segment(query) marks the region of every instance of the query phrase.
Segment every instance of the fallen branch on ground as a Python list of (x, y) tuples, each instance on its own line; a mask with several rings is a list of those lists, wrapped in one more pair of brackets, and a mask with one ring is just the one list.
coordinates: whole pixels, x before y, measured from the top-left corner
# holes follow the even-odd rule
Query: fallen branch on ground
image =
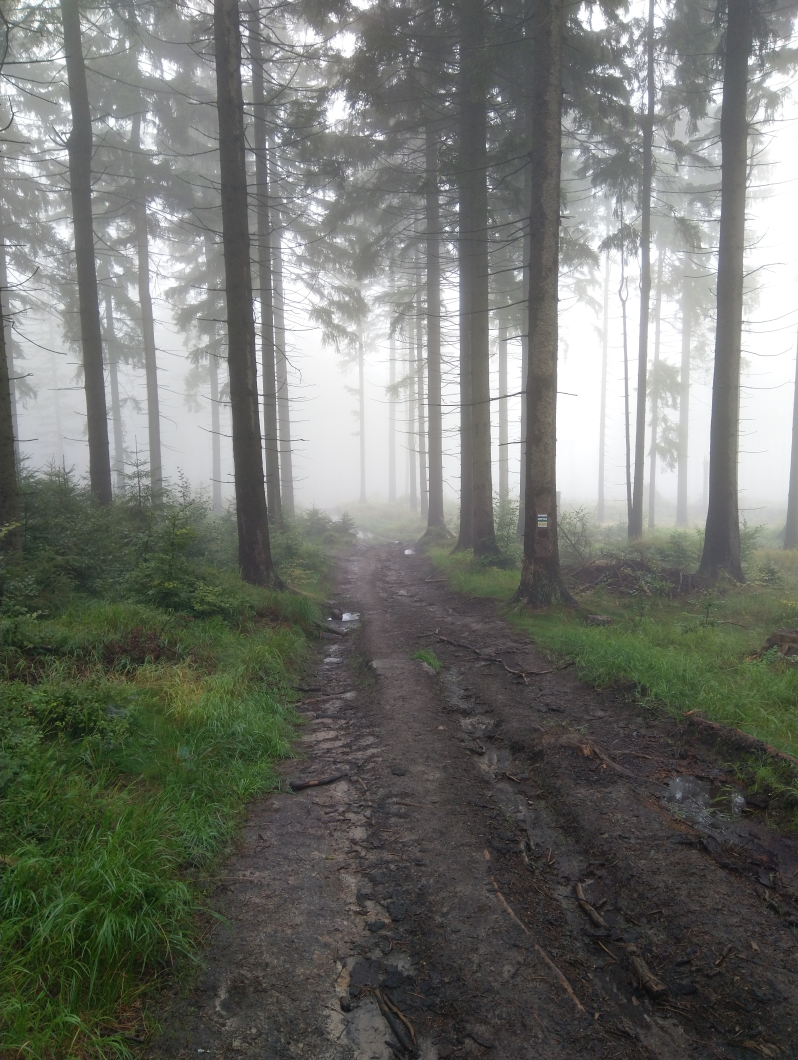
[(300, 780), (296, 781), (289, 781), (289, 787), (295, 792), (309, 788), (328, 785), (333, 783), (341, 779), (348, 778), (351, 774), (347, 771), (327, 777), (314, 780), (304, 781)]
[(586, 899), (581, 883), (577, 882), (575, 886), (575, 892), (579, 906), (595, 926), (603, 930), (608, 930), (608, 926), (600, 914)]
[[(584, 1007), (579, 1000), (567, 979), (543, 949), (537, 942), (533, 942), (534, 947), (574, 1002), (578, 1011), (585, 1012)], [(490, 878), (495, 890), (496, 898), (504, 909), (531, 939), (531, 932), (515, 914), (498, 888), (495, 878), (491, 874)]]

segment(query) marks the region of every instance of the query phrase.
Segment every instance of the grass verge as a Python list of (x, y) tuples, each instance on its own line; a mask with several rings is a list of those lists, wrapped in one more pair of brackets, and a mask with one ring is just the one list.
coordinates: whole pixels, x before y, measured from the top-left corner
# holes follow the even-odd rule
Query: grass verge
[[(560, 606), (540, 614), (508, 609), (510, 620), (550, 653), (573, 658), (580, 678), (599, 688), (618, 688), (631, 692), (644, 705), (662, 708), (679, 717), (693, 710), (707, 718), (741, 730), (795, 756), (798, 751), (796, 735), (796, 667), (772, 655), (756, 662), (747, 659), (775, 628), (795, 625), (796, 603), (782, 586), (752, 582), (717, 594), (699, 593), (670, 600), (663, 596), (639, 594), (620, 599), (598, 589), (581, 596), (579, 602), (588, 611), (611, 616), (611, 626), (585, 626), (584, 615)], [(518, 569), (499, 569), (478, 564), (467, 554), (452, 554), (440, 549), (431, 551), (431, 559), (456, 591), (508, 602), (518, 583)], [(772, 557), (758, 555), (760, 567), (774, 561)]]
[(321, 545), (345, 545), (352, 527), (332, 530), (319, 513), (298, 520), (274, 540), (282, 575), (306, 594), (270, 592), (244, 584), (236, 572), (234, 523), (188, 497), (168, 498), (158, 511), (122, 501), (100, 510), (83, 487), (55, 475), (27, 481), (23, 550), (2, 571), (3, 607), (0, 652), (0, 794), (3, 804), (0, 856), (3, 966), (0, 975), (3, 1057), (68, 1058), (127, 1056), (133, 1043), (149, 1032), (144, 1001), (172, 970), (191, 961), (197, 948), (198, 910), (242, 817), (245, 804), (275, 784), (275, 764), (290, 752), (295, 720), (292, 690), (320, 616), (312, 597), (323, 592), (328, 560)]

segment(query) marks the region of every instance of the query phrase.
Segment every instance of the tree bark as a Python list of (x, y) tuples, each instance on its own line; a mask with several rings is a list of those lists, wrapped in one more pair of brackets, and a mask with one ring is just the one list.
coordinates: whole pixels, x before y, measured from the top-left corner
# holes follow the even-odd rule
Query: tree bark
[(634, 541), (643, 537), (643, 506), (647, 388), (648, 337), (650, 316), (651, 272), (651, 209), (653, 174), (653, 139), (655, 100), (654, 29), (655, 0), (649, 0), (646, 48), (647, 70), (647, 100), (646, 111), (642, 121), (643, 141), (642, 145), (641, 236), (640, 246), (641, 254), (640, 303), (637, 388), (633, 491), (631, 515), (628, 526), (628, 537)]
[(599, 525), (603, 524), (605, 517), (605, 476), (606, 454), (606, 411), (609, 335), (609, 304), (611, 273), (609, 248), (605, 253), (605, 268), (603, 300), (602, 345), (601, 383), (600, 385), (600, 414), (598, 460), (599, 464), (598, 477), (598, 494), (597, 521)]
[(272, 526), (281, 528), (283, 523), (280, 490), (280, 454), (279, 449), (273, 289), (268, 149), (263, 54), (258, 8), (257, 2), (252, 5), (249, 26), (249, 45), (252, 73), (254, 155), (255, 159), (255, 201), (257, 241), (258, 280), (261, 317), (261, 359), (263, 382), (264, 437), (267, 501)]
[[(292, 518), (295, 512), (293, 457), (290, 418), (290, 399), (285, 319), (285, 305), (283, 275), (282, 236), (282, 208), (279, 198), (273, 197), (271, 215), (272, 224), (271, 233), (274, 323), (275, 341), (280, 475), (282, 511)], [(275, 143), (270, 136), (268, 161), (271, 172), (275, 174)], [(273, 177), (271, 185), (279, 190), (279, 181)]]
[(263, 469), (261, 436), (258, 405), (256, 351), (249, 235), (243, 99), (241, 77), (241, 35), (237, 0), (214, 0), (214, 29), (219, 137), (222, 217), (228, 335), (228, 356), (240, 570), (245, 581), (258, 585), (282, 587), (272, 563)]
[(680, 392), (679, 405), (676, 526), (685, 528), (688, 524), (688, 470), (689, 448), (689, 415), (692, 325), (692, 310), (690, 292), (691, 285), (687, 277), (683, 275), (681, 301), (682, 324), (681, 337)]
[(209, 350), (208, 364), (211, 407), (212, 457), (212, 503), (214, 512), (218, 514), (222, 512), (221, 452), (219, 387), (218, 372), (218, 357), (213, 351)]
[(438, 177), (438, 150), (434, 124), (428, 121), (425, 127), (425, 146), (426, 186), (425, 190), (426, 238), (426, 295), (429, 465), (429, 489), (428, 532), (437, 537), (445, 527), (443, 493), (442, 390), (441, 363), (441, 297), (440, 234), (441, 228)]
[(359, 340), (358, 353), (358, 382), (359, 414), (359, 444), (360, 466), (360, 486), (359, 503), (364, 506), (367, 502), (366, 487), (366, 438), (365, 405), (364, 350), (364, 343), (361, 335)]
[[(0, 207), (0, 317), (2, 317), (3, 337), (6, 355), (11, 407), (11, 419), (15, 448), (16, 457), (19, 458), (19, 433), (17, 411), (14, 346), (14, 342), (10, 314), (7, 256), (7, 250), (4, 219)], [(3, 159), (0, 155), (0, 181), (4, 176)]]
[[(389, 368), (388, 433), (388, 503), (395, 503), (397, 496), (396, 471), (396, 396), (395, 392), (396, 378), (396, 346), (395, 333), (389, 320)], [(393, 292), (393, 280), (391, 276), (391, 289)]]
[[(19, 549), (21, 544), (19, 495), (17, 477), (17, 466), (8, 359), (7, 360), (5, 317), (0, 298), (0, 533), (0, 551), (7, 555)], [(6, 291), (0, 291), (0, 296), (4, 296)]]
[(417, 480), (416, 467), (416, 407), (417, 403), (413, 330), (412, 324), (408, 324), (407, 332), (408, 348), (407, 368), (408, 390), (408, 420), (407, 443), (410, 509), (415, 513), (418, 509)]
[(786, 523), (785, 525), (783, 546), (785, 550), (798, 548), (798, 346), (796, 356), (796, 374), (794, 396), (791, 447), (791, 459)]
[(664, 251), (660, 249), (658, 256), (654, 319), (655, 325), (654, 354), (652, 376), (653, 384), (651, 394), (651, 434), (649, 488), (648, 523), (649, 529), (654, 529), (656, 524), (656, 481), (659, 403), (658, 375), (660, 356), (661, 330), (662, 283), (664, 259)]
[(415, 369), (417, 378), (418, 394), (418, 458), (420, 509), (420, 513), (423, 520), (428, 521), (429, 501), (427, 483), (427, 462), (425, 400), (425, 368), (423, 355), (421, 307), (419, 304), (415, 321), (416, 351)]
[(529, 358), (527, 388), (526, 512), (521, 580), (515, 599), (535, 607), (548, 606), (556, 596), (571, 601), (560, 572), (557, 531), (556, 448), (557, 365), (558, 355), (558, 288), (561, 185), (561, 133), (563, 0), (536, 0), (533, 6), (532, 107), (533, 135), (530, 156), (531, 196), (530, 221), (531, 249), (529, 268)]
[(497, 552), (493, 515), (490, 407), (488, 211), (487, 200), (487, 122), (486, 49), (487, 21), (484, 0), (461, 0), (459, 151), (458, 189), (460, 210), (458, 243), (460, 275), (461, 445), (461, 520), (459, 548), (473, 548), (475, 556), (493, 555)]
[(85, 391), (86, 395), (90, 488), (100, 504), (109, 504), (112, 499), (112, 486), (98, 289), (96, 269), (91, 196), (93, 139), (85, 66), (82, 48), (78, 0), (60, 0), (72, 127), (67, 143), (73, 227), (74, 233)]
[(104, 293), (105, 341), (109, 372), (109, 383), (111, 399), (111, 413), (114, 453), (113, 470), (116, 483), (116, 491), (119, 496), (123, 495), (125, 490), (124, 467), (124, 446), (118, 376), (118, 352), (116, 341), (111, 290), (106, 286)]
[(506, 396), (508, 389), (508, 366), (507, 362), (508, 348), (507, 324), (500, 319), (498, 336), (499, 386), (499, 502), (504, 509), (509, 501), (509, 467), (508, 400)]
[(720, 124), (721, 154), (721, 208), (718, 251), (717, 316), (710, 435), (709, 494), (704, 546), (699, 571), (713, 582), (723, 570), (736, 581), (744, 580), (741, 563), (738, 498), (739, 408), (744, 271), (746, 186), (748, 162), (748, 132), (747, 109), (749, 59), (752, 47), (752, 0), (728, 0), (722, 104)]
[(154, 329), (154, 318), (150, 286), (150, 272), (148, 226), (148, 209), (146, 179), (143, 173), (143, 157), (141, 151), (141, 114), (136, 114), (132, 122), (131, 145), (133, 151), (134, 179), (133, 207), (137, 249), (138, 292), (141, 311), (142, 338), (144, 351), (147, 398), (148, 435), (151, 493), (151, 502), (157, 504), (162, 500), (163, 484), (162, 452), (160, 432), (159, 393), (157, 371), (157, 359)]

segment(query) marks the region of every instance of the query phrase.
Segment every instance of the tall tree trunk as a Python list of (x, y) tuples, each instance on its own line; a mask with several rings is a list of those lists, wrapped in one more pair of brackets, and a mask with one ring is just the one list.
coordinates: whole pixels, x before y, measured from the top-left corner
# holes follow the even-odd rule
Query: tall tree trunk
[[(209, 381), (211, 408), (212, 484), (212, 499), (213, 509), (218, 515), (222, 510), (221, 447), (219, 381), (219, 365), (220, 355), (215, 323), (209, 322), (207, 326)], [(205, 271), (209, 288), (213, 284), (216, 270), (216, 257), (214, 240), (211, 231), (204, 231)]]
[[(397, 496), (396, 471), (396, 396), (395, 392), (396, 378), (396, 342), (392, 322), (389, 322), (389, 377), (388, 442), (388, 497), (389, 503), (395, 503)], [(393, 281), (391, 277), (391, 288), (393, 291)]]
[[(0, 300), (0, 532), (0, 550), (7, 555), (20, 547), (21, 543), (19, 494), (18, 490), (14, 427), (13, 422), (10, 383), (6, 345), (5, 315), (2, 311), (2, 300)], [(0, 295), (4, 296), (6, 291), (0, 291)]]
[(160, 429), (159, 394), (153, 308), (150, 287), (150, 271), (146, 179), (143, 173), (143, 157), (141, 151), (141, 114), (135, 114), (132, 122), (131, 145), (133, 153), (134, 177), (133, 208), (137, 250), (138, 293), (141, 310), (141, 322), (146, 376), (148, 437), (151, 492), (152, 502), (156, 504), (162, 500), (163, 482), (162, 453)]
[(507, 363), (508, 345), (507, 326), (503, 319), (499, 322), (498, 349), (499, 373), (499, 411), (499, 497), (500, 505), (505, 508), (509, 499), (509, 469), (508, 400), (506, 396), (508, 389), (508, 367)]
[(100, 504), (109, 504), (112, 499), (112, 486), (98, 289), (96, 269), (91, 196), (93, 139), (85, 66), (82, 48), (78, 0), (60, 0), (72, 127), (67, 143), (79, 304), (85, 392), (86, 396), (90, 487)]
[(599, 467), (598, 474), (598, 494), (597, 521), (601, 526), (605, 519), (605, 476), (606, 454), (606, 409), (609, 339), (609, 304), (611, 273), (610, 254), (609, 248), (605, 251), (605, 269), (603, 299), (602, 343), (602, 362), (601, 366), (599, 443), (598, 456)]
[(111, 399), (111, 412), (114, 453), (113, 469), (117, 494), (121, 496), (125, 490), (124, 467), (124, 445), (118, 375), (118, 349), (116, 341), (111, 290), (107, 286), (104, 291), (105, 341), (109, 371), (109, 383)]
[(704, 544), (699, 571), (713, 582), (722, 570), (738, 581), (744, 580), (741, 562), (738, 498), (739, 409), (744, 270), (746, 186), (748, 155), (748, 132), (747, 109), (749, 59), (752, 47), (752, 0), (728, 0), (722, 104), (720, 126), (721, 152), (721, 209), (719, 235), (717, 289), (717, 318), (710, 435), (709, 498)]
[(228, 335), (228, 359), (240, 569), (244, 579), (253, 584), (283, 586), (274, 570), (271, 553), (263, 469), (261, 436), (258, 404), (256, 350), (249, 235), (243, 99), (241, 77), (241, 35), (237, 0), (214, 0), (214, 26), (223, 236)]
[(535, 0), (533, 7), (532, 106), (533, 135), (530, 157), (531, 189), (530, 228), (532, 243), (529, 268), (529, 357), (527, 388), (527, 423), (526, 510), (522, 572), (516, 599), (536, 607), (549, 605), (556, 596), (570, 600), (560, 572), (557, 531), (556, 442), (557, 370), (558, 352), (558, 289), (561, 176), (561, 133), (563, 0)]
[(490, 408), (488, 225), (487, 200), (487, 122), (486, 51), (487, 17), (483, 0), (461, 0), (459, 151), (459, 219), (461, 398), (463, 413), (461, 417), (461, 520), (459, 548), (472, 547), (476, 556), (496, 554), (492, 490)]
[[(619, 289), (619, 295), (622, 311), (622, 334), (624, 377), (624, 415), (625, 437), (625, 472), (628, 527), (632, 521), (632, 477), (631, 444), (630, 399), (630, 389), (628, 343), (627, 310), (628, 290), (625, 274), (625, 258), (623, 247), (621, 253), (621, 279)], [(621, 217), (621, 227), (623, 222)]]
[[(7, 260), (6, 229), (0, 206), (0, 315), (4, 332), (3, 337), (5, 348), (9, 381), (11, 409), (11, 419), (16, 455), (19, 459), (19, 432), (17, 410), (14, 347), (14, 340), (11, 325)], [(0, 155), (0, 182), (4, 177), (3, 159)]]
[(664, 251), (660, 249), (658, 256), (654, 318), (655, 328), (654, 351), (652, 378), (653, 385), (651, 391), (651, 435), (649, 487), (648, 524), (649, 529), (654, 529), (656, 524), (656, 483), (659, 406), (659, 372), (661, 332), (662, 283), (664, 259)]
[(218, 514), (222, 512), (221, 452), (219, 387), (218, 372), (218, 356), (213, 350), (209, 350), (208, 364), (211, 407), (212, 465), (212, 503), (214, 512)]
[(272, 526), (282, 527), (282, 516), (280, 490), (280, 467), (274, 322), (268, 147), (262, 41), (257, 2), (252, 5), (249, 23), (249, 45), (252, 73), (253, 121), (258, 278), (261, 319), (261, 355), (263, 384), (264, 436), (267, 502)]
[(407, 441), (410, 507), (413, 512), (418, 511), (417, 480), (416, 469), (417, 465), (416, 458), (416, 389), (415, 366), (413, 331), (412, 325), (408, 325), (407, 333), (408, 345), (407, 373), (408, 385), (408, 424)]
[(58, 464), (64, 466), (64, 453), (63, 446), (64, 436), (62, 412), (60, 394), (60, 385), (58, 365), (58, 355), (55, 348), (57, 343), (53, 315), (48, 315), (48, 344), (50, 348), (51, 374), (54, 403), (56, 437), (57, 443), (55, 457)]
[(361, 335), (359, 342), (358, 351), (358, 382), (359, 414), (359, 445), (360, 467), (360, 486), (359, 503), (364, 506), (367, 502), (366, 487), (366, 432), (365, 411), (364, 342)]
[(791, 459), (786, 524), (785, 525), (783, 546), (785, 550), (798, 548), (798, 346), (797, 344), (796, 359), (796, 373), (794, 395), (791, 445)]
[(641, 226), (640, 241), (641, 261), (638, 375), (637, 386), (633, 495), (631, 515), (628, 526), (628, 537), (634, 541), (643, 537), (643, 505), (647, 392), (648, 338), (650, 315), (651, 269), (651, 209), (653, 174), (653, 139), (655, 100), (654, 31), (655, 0), (649, 0), (646, 48), (647, 70), (647, 99), (646, 112), (642, 120), (643, 141), (642, 146)]
[(445, 528), (443, 497), (442, 387), (441, 366), (441, 277), (440, 254), (441, 228), (438, 177), (438, 150), (435, 126), (429, 120), (425, 127), (425, 152), (426, 296), (428, 398), (429, 478), (428, 534), (438, 537)]
[(415, 367), (418, 389), (418, 457), (419, 477), (420, 513), (423, 520), (428, 520), (429, 503), (427, 483), (427, 456), (425, 410), (425, 368), (423, 355), (421, 307), (419, 304), (415, 322), (416, 350), (416, 363)]
[(677, 527), (686, 527), (688, 523), (688, 470), (689, 448), (689, 414), (692, 324), (691, 284), (685, 275), (682, 280), (681, 309), (682, 316), (681, 345), (680, 385), (678, 434), (677, 497), (676, 523)]
[[(532, 235), (526, 222), (523, 235), (522, 252), (521, 390), (519, 504), (517, 531), (518, 538), (523, 540), (526, 524), (526, 477), (527, 455), (526, 447), (528, 355), (529, 349), (529, 267)], [(523, 92), (525, 117), (525, 141), (530, 148), (534, 137), (532, 100), (534, 91), (532, 62), (526, 62), (524, 68)], [(533, 0), (524, 0), (525, 25), (524, 30), (527, 54), (534, 48), (533, 31)], [(527, 205), (531, 202), (532, 187), (530, 166), (526, 165), (524, 172), (524, 201)]]
[[(279, 197), (273, 199), (271, 239), (272, 253), (273, 303), (275, 338), (278, 420), (279, 424), (280, 475), (282, 511), (292, 518), (295, 511), (293, 456), (290, 417), (290, 399), (285, 318), (285, 306), (282, 243), (283, 210)], [(269, 142), (269, 166), (273, 176), (272, 185), (279, 194), (279, 180), (275, 175), (276, 146), (271, 136)]]

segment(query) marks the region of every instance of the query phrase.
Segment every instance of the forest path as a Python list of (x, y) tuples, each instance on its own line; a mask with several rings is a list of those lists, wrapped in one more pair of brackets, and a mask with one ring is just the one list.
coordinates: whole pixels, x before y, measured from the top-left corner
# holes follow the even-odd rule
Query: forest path
[[(328, 648), (311, 681), (331, 697), (301, 707), (308, 721), (300, 746), (307, 758), (288, 764), (290, 778), (315, 779), (346, 771), (350, 776), (327, 786), (263, 798), (252, 805), (238, 849), (227, 866), (212, 905), (228, 919), (210, 933), (203, 974), (190, 995), (172, 1000), (150, 1057), (389, 1060), (395, 1056), (525, 1059), (798, 1057), (798, 940), (795, 933), (798, 844), (769, 832), (754, 815), (728, 819), (697, 809), (691, 820), (674, 816), (663, 798), (670, 780), (686, 775), (717, 784), (724, 776), (708, 750), (696, 749), (675, 722), (644, 720), (630, 703), (586, 688), (566, 669), (524, 679), (508, 671), (552, 670), (487, 602), (463, 598), (445, 588), (424, 555), (406, 554), (403, 546), (361, 546), (339, 563), (339, 602), (362, 616), (362, 627)], [(445, 665), (440, 677), (411, 656), (421, 646), (430, 646)], [(580, 882), (594, 919), (574, 896)]]

